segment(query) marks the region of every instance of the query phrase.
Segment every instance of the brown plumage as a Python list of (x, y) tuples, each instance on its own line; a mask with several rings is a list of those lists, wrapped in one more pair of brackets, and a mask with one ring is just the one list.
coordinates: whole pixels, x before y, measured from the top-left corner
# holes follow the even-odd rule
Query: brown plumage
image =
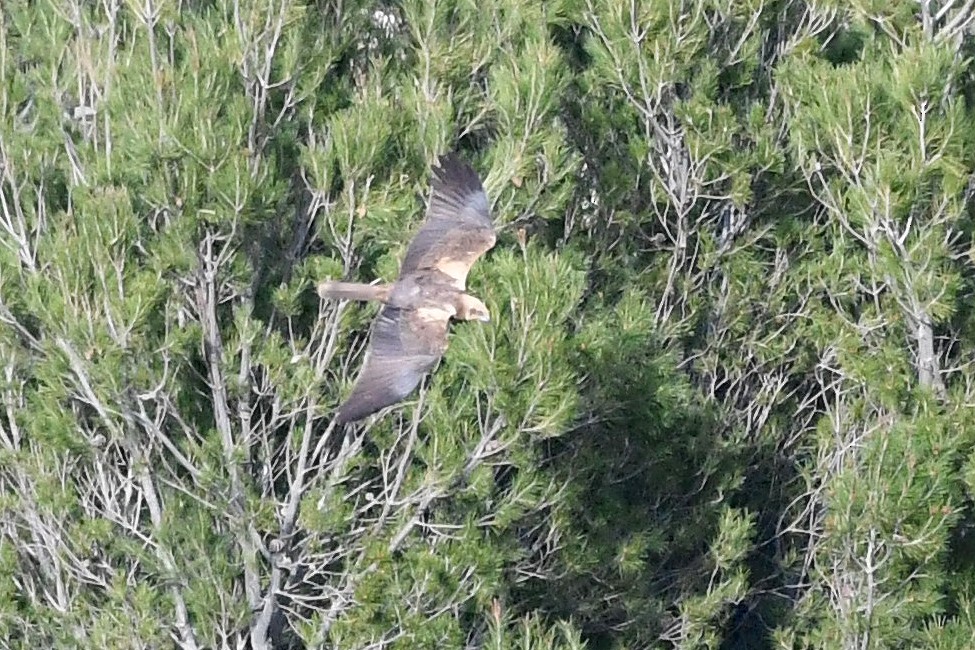
[(385, 304), (372, 326), (365, 362), (350, 395), (337, 411), (334, 419), (340, 424), (358, 420), (407, 398), (445, 352), (450, 319), (489, 321), (491, 316), (483, 302), (466, 293), (466, 277), (474, 262), (495, 244), (496, 238), (487, 198), (478, 175), (469, 164), (453, 154), (446, 154), (433, 170), (432, 191), (424, 223), (410, 243), (397, 280), (393, 284), (379, 285), (326, 281), (317, 286), (321, 298), (356, 300), (379, 300)]

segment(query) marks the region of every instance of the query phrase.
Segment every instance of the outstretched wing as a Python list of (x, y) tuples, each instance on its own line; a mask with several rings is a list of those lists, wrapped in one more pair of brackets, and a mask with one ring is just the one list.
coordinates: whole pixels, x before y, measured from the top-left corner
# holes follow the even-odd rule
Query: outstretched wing
[(471, 267), (480, 256), (494, 246), (496, 238), (487, 198), (478, 175), (470, 165), (454, 154), (447, 154), (440, 159), (439, 166), (433, 169), (432, 191), (425, 221), (409, 246), (400, 272), (401, 276), (415, 271), (431, 269), (440, 271), (453, 279), (454, 286), (461, 290), (466, 289), (466, 277)]
[(358, 420), (406, 398), (440, 359), (445, 349), (449, 319), (449, 312), (433, 309), (406, 310), (387, 305), (382, 310), (373, 325), (363, 367), (347, 400), (338, 408), (335, 418), (339, 424)]

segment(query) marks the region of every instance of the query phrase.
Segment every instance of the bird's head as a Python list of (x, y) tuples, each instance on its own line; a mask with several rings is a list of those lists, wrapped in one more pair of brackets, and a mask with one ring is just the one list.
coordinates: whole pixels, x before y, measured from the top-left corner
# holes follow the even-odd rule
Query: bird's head
[(486, 305), (479, 299), (469, 295), (464, 295), (457, 313), (456, 318), (463, 320), (474, 320), (484, 322), (490, 322), (491, 318), (490, 313)]

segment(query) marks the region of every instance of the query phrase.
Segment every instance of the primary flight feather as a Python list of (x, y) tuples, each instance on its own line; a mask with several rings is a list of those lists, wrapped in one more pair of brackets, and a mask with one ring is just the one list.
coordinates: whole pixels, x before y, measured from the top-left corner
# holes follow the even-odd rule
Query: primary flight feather
[(477, 259), (495, 245), (496, 235), (482, 183), (473, 168), (455, 154), (446, 154), (433, 169), (430, 198), (424, 222), (408, 247), (398, 278), (391, 284), (379, 285), (326, 281), (317, 286), (322, 299), (379, 300), (385, 304), (373, 324), (364, 363), (351, 393), (334, 415), (338, 424), (358, 420), (407, 398), (445, 352), (450, 319), (490, 321), (489, 311), (482, 301), (466, 292), (466, 276)]

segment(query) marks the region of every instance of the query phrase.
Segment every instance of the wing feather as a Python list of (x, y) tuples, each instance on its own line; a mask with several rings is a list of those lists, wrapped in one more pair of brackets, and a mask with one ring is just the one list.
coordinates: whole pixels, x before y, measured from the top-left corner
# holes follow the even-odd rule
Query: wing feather
[(425, 374), (432, 370), (444, 353), (450, 316), (445, 312), (432, 312), (401, 309), (388, 305), (383, 308), (372, 327), (369, 345), (363, 367), (347, 400), (338, 408), (335, 418), (339, 423), (355, 421), (405, 399), (419, 384)]
[(424, 223), (410, 244), (400, 271), (401, 276), (415, 271), (433, 269), (449, 275), (457, 289), (465, 290), (467, 273), (475, 261), (496, 243), (496, 234), (489, 210), (488, 200), (476, 171), (466, 162), (454, 154), (447, 154), (440, 159), (438, 167), (433, 169), (432, 191)]

